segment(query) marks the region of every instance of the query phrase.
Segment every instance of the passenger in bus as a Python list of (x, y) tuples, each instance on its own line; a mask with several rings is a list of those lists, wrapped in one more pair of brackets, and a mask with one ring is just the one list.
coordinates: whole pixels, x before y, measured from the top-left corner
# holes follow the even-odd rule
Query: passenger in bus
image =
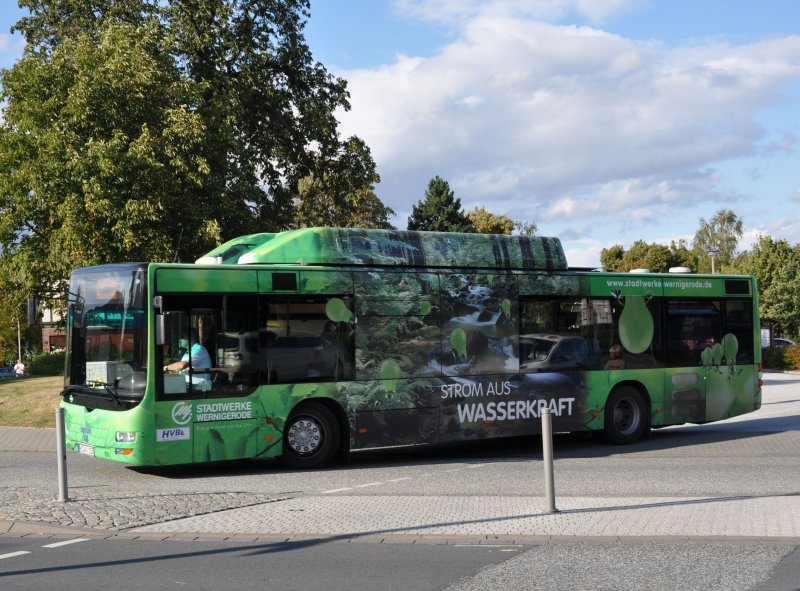
[[(164, 366), (164, 371), (171, 371), (183, 373), (187, 375), (187, 382), (189, 382), (199, 390), (204, 391), (211, 389), (211, 373), (203, 372), (198, 373), (199, 370), (212, 368), (212, 361), (208, 352), (204, 346), (200, 344), (197, 329), (191, 329), (190, 336), (191, 348), (185, 352), (180, 360)], [(189, 374), (190, 366), (193, 371)]]
[(618, 344), (611, 345), (609, 352), (610, 358), (605, 365), (605, 370), (620, 370), (625, 368), (625, 361), (622, 356), (623, 352), (622, 346)]

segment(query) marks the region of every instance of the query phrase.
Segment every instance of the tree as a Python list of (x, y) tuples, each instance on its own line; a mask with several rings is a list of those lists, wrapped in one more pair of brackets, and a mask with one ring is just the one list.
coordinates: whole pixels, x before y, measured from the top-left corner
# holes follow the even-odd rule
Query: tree
[(385, 206), (374, 192), (374, 184), (381, 182), (369, 149), (358, 137), (351, 137), (344, 145), (340, 154), (329, 162), (319, 162), (315, 172), (300, 180), (296, 202), (294, 223), (298, 226), (319, 226), (373, 228), (392, 228), (387, 219), (395, 214), (392, 209)]
[(795, 249), (795, 256), (784, 266), (780, 270), (771, 285), (761, 292), (760, 313), (764, 319), (774, 320), (781, 326), (781, 334), (793, 336), (796, 340), (800, 334), (800, 253)]
[(624, 269), (624, 262), (625, 248), (621, 245), (617, 244), (607, 248), (602, 248), (600, 255), (600, 260), (603, 270), (607, 272), (626, 272), (630, 269)]
[(676, 243), (675, 241), (671, 241), (670, 248), (672, 255), (673, 266), (686, 267), (695, 271), (699, 268), (699, 262), (696, 252), (690, 248), (685, 240), (681, 239)]
[(691, 255), (686, 246), (685, 242), (681, 241), (677, 244), (673, 241), (669, 247), (656, 243), (648, 244), (641, 240), (636, 240), (626, 252), (622, 245), (617, 245), (601, 250), (600, 259), (603, 270), (610, 272), (628, 272), (634, 269), (646, 269), (652, 272), (668, 272), (670, 268), (681, 266), (691, 266)]
[(455, 197), (454, 193), (450, 188), (448, 182), (436, 176), (429, 183), (425, 193), (425, 199), (414, 205), (408, 221), (408, 230), (416, 230), (458, 232), (475, 232), (474, 225), (463, 212), (460, 199)]
[(716, 270), (722, 269), (732, 261), (739, 242), (743, 235), (743, 221), (730, 209), (721, 209), (716, 212), (708, 222), (703, 218), (699, 218), (700, 226), (694, 237), (693, 247), (698, 257), (700, 266), (698, 270), (709, 273), (712, 269), (712, 252), (717, 251), (714, 256)]
[(524, 220), (519, 220), (514, 222), (514, 227), (517, 233), (522, 236), (535, 236), (538, 232), (538, 228), (536, 224), (532, 222), (522, 221)]
[(171, 260), (177, 251), (182, 260), (191, 260), (219, 242), (243, 233), (285, 229), (293, 223), (293, 201), (301, 178), (328, 174), (324, 166), (335, 162), (342, 149), (335, 116), (336, 108), (349, 109), (346, 81), (331, 76), (322, 65), (313, 60), (302, 33), (309, 11), (309, 0), (93, 0), (21, 0), (30, 13), (14, 27), (25, 35), (27, 44), (22, 59), (3, 73), (1, 101), (6, 101), (0, 129), (0, 289), (23, 299), (31, 290), (63, 281), (73, 267), (114, 261)]
[(465, 215), (473, 225), (477, 233), (488, 234), (502, 234), (511, 235), (516, 226), (516, 222), (507, 216), (503, 215), (497, 215), (490, 212), (483, 207), (479, 205)]
[(779, 323), (783, 333), (796, 337), (800, 336), (800, 278), (800, 245), (791, 246), (786, 240), (776, 240), (768, 236), (759, 236), (757, 243), (749, 250), (738, 255), (731, 264), (729, 269), (732, 273), (752, 275), (756, 278), (759, 294), (759, 309), (762, 320), (768, 320)]
[(193, 101), (193, 90), (183, 82), (169, 55), (160, 50), (162, 27), (154, 20), (140, 27), (111, 23), (97, 37), (84, 34), (65, 41), (48, 53), (27, 50), (21, 61), (3, 75), (3, 95), (8, 101), (0, 134), (0, 237), (4, 255), (0, 259), (0, 283), (10, 291), (27, 294), (36, 287), (51, 286), (67, 278), (72, 267), (105, 262), (172, 258), (179, 224), (187, 229), (185, 244), (192, 250), (201, 250), (219, 239), (219, 224), (224, 221), (225, 206), (201, 190), (210, 172), (206, 160), (195, 153), (205, 134), (202, 119), (188, 107)]

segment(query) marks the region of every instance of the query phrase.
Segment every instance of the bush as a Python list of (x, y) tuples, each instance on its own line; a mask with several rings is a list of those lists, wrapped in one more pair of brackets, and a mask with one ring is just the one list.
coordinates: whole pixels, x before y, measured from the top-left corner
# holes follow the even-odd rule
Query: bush
[(52, 376), (63, 375), (65, 366), (65, 351), (50, 353), (42, 353), (33, 356), (29, 369), (30, 375), (47, 376)]
[(793, 370), (800, 369), (800, 345), (796, 345), (789, 347), (778, 347), (766, 349), (762, 349), (762, 360), (763, 364), (766, 369), (784, 370)]
[(800, 369), (800, 345), (796, 345), (789, 347), (782, 348), (785, 369)]

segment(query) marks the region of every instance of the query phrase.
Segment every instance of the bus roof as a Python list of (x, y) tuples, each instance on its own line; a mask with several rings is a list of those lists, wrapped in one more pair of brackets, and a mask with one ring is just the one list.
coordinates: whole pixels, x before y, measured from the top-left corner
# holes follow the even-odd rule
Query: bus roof
[(411, 267), (481, 268), (556, 271), (567, 270), (567, 263), (559, 238), (540, 237), (369, 229), (329, 228), (305, 228), (272, 234), (259, 234), (242, 237), (226, 243), (196, 261), (202, 264), (214, 263), (263, 264), (340, 265)]

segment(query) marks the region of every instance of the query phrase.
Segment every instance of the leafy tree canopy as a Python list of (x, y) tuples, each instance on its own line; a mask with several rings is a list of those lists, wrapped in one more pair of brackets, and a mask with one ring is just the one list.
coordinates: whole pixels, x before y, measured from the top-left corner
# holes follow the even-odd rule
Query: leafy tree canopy
[[(335, 109), (349, 109), (346, 82), (329, 74), (311, 55), (302, 33), (310, 8), (306, 0), (23, 0), (19, 3), (31, 13), (14, 26), (28, 41), (22, 58), (11, 69), (0, 72), (4, 105), (0, 130), (0, 292), (12, 294), (19, 308), (30, 290), (55, 285), (74, 267), (114, 261), (173, 260), (181, 233), (179, 257), (188, 261), (218, 243), (244, 233), (285, 229), (294, 223), (293, 203), (300, 180), (311, 176), (329, 181), (328, 163), (343, 170), (342, 155), (349, 152), (338, 136)], [(346, 203), (379, 205), (371, 189)], [(348, 177), (356, 176), (369, 151), (363, 146)]]
[(327, 162), (317, 156), (318, 166), (314, 166), (314, 172), (300, 180), (295, 211), (295, 225), (302, 227), (320, 226), (370, 228), (392, 228), (388, 220), (395, 212), (381, 202), (374, 192), (374, 184), (380, 182), (380, 178), (375, 169), (375, 164), (365, 143), (355, 136), (345, 142), (338, 157)]
[(762, 319), (778, 323), (783, 334), (794, 337), (800, 337), (800, 245), (791, 246), (786, 240), (777, 240), (767, 236), (760, 236), (756, 244), (749, 250), (738, 255), (731, 264), (728, 270), (733, 273), (752, 275), (756, 277), (758, 287), (760, 315)]
[(436, 175), (429, 183), (425, 193), (425, 198), (413, 206), (411, 215), (408, 220), (408, 230), (415, 230), (455, 232), (476, 232), (475, 228), (472, 222), (462, 209), (460, 198), (456, 198), (454, 193), (450, 188), (449, 183)]
[(712, 254), (714, 259), (716, 270), (722, 269), (732, 261), (739, 242), (743, 235), (743, 220), (730, 209), (722, 209), (717, 211), (708, 222), (703, 217), (699, 220), (700, 226), (694, 236), (693, 247), (698, 257), (699, 263), (698, 272), (712, 272)]
[(477, 233), (488, 234), (502, 234), (511, 235), (517, 224), (510, 217), (503, 215), (497, 215), (490, 212), (480, 205), (468, 212), (466, 216), (473, 225)]
[(499, 215), (491, 213), (484, 206), (477, 206), (466, 214), (467, 218), (471, 221), (477, 233), (490, 234), (503, 234), (510, 235), (515, 232), (521, 235), (532, 236), (536, 234), (538, 229), (535, 223), (523, 221), (516, 221), (505, 215)]
[(684, 241), (672, 242), (669, 247), (656, 243), (648, 244), (644, 241), (638, 240), (631, 245), (630, 249), (626, 251), (622, 245), (615, 245), (601, 251), (600, 258), (603, 269), (610, 272), (628, 272), (634, 269), (646, 269), (652, 272), (668, 272), (671, 267), (686, 266), (692, 268), (693, 258)]

